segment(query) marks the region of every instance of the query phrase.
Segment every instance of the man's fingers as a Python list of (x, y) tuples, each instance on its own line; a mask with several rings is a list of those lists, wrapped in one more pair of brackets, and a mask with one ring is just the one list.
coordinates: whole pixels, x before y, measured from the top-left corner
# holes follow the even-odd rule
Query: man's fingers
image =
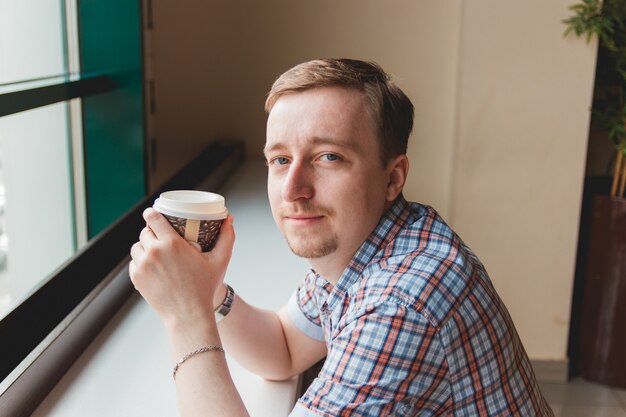
[(202, 252), (202, 248), (199, 243), (191, 241), (187, 241), (187, 243), (195, 249), (199, 251), (197, 252)]
[(156, 238), (157, 239), (161, 239), (170, 236), (174, 235), (179, 236), (163, 215), (150, 207), (143, 211), (143, 217)]
[(133, 260), (131, 260), (129, 264), (129, 276), (131, 277), (131, 281), (135, 275), (135, 264)]
[(146, 226), (140, 233), (139, 239), (141, 243), (145, 246), (149, 245), (157, 241), (157, 239), (154, 233), (150, 227)]
[(231, 254), (235, 239), (235, 234), (233, 224), (233, 218), (230, 214), (223, 222), (221, 226), (220, 233), (216, 242), (215, 246), (211, 252), (216, 256), (221, 258), (225, 256), (229, 258)]
[(132, 259), (134, 260), (138, 260), (143, 256), (144, 250), (142, 244), (139, 242), (137, 242), (131, 246), (130, 254)]

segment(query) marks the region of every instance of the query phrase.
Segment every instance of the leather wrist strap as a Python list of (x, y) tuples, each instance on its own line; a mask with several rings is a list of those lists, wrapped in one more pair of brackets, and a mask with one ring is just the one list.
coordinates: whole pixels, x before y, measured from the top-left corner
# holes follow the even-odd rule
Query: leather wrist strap
[(234, 299), (235, 295), (234, 290), (227, 284), (225, 284), (227, 291), (224, 301), (215, 309), (215, 313), (216, 323), (222, 320), (230, 313)]

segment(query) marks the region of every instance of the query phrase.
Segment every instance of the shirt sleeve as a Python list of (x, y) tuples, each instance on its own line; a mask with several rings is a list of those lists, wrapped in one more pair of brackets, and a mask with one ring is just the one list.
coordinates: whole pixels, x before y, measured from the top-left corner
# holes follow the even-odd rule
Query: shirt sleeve
[(359, 313), (347, 318), (333, 336), (326, 361), (319, 375), (296, 405), (291, 416), (401, 416), (415, 415), (417, 409), (424, 416), (438, 415), (451, 405), (450, 388), (446, 378), (448, 371), (443, 347), (436, 329), (420, 313), (400, 303), (386, 301), (375, 305), (369, 304)]
[(296, 327), (308, 336), (319, 341), (324, 341), (324, 334), (321, 323), (319, 310), (317, 305), (315, 281), (315, 277), (309, 274), (297, 290), (293, 293), (288, 302), (288, 313), (289, 317)]

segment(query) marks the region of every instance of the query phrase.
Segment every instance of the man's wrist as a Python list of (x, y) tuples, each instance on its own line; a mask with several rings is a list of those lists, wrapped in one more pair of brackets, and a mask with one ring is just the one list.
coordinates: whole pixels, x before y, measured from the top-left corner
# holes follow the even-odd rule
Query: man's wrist
[(215, 290), (213, 297), (213, 310), (214, 310), (220, 307), (223, 303), (226, 298), (228, 290), (226, 285), (223, 281)]
[(197, 314), (193, 316), (186, 315), (183, 317), (173, 318), (163, 321), (172, 347), (172, 354), (174, 354), (176, 360), (185, 354), (201, 345), (220, 344), (219, 335), (215, 319), (209, 311), (205, 311), (204, 314)]

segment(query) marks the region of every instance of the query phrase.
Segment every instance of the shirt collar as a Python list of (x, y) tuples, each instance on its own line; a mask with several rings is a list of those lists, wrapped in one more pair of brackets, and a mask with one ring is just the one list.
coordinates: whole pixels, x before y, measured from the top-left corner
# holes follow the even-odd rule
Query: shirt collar
[(412, 214), (411, 206), (401, 194), (385, 213), (374, 230), (357, 251), (348, 265), (340, 277), (335, 287), (335, 292), (342, 291), (346, 291), (353, 283), (357, 281), (366, 266), (370, 264), (375, 258), (381, 256), (380, 251), (394, 240), (397, 235)]

